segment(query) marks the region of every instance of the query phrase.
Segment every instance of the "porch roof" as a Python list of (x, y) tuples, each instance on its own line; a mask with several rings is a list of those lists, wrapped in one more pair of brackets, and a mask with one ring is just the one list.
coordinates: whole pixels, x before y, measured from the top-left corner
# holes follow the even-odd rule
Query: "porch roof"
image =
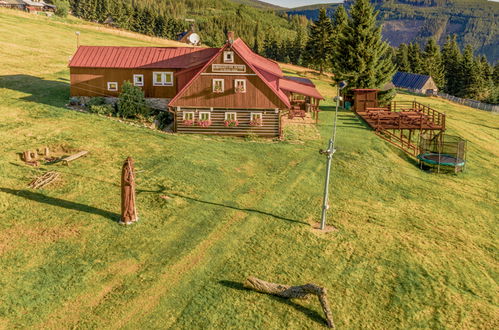
[(307, 84), (303, 84), (292, 80), (284, 79), (280, 79), (279, 85), (280, 89), (290, 92), (299, 94), (315, 98), (315, 99), (324, 100), (324, 98), (315, 87), (314, 85)]

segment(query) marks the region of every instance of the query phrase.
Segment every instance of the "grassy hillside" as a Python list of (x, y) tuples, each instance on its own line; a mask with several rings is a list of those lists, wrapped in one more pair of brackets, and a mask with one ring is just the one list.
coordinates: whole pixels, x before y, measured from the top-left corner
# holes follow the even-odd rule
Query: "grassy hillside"
[[(322, 313), (317, 301), (289, 301), (244, 290), (241, 284), (248, 274), (281, 283), (298, 284), (313, 282), (327, 287), (337, 328), (498, 328), (499, 320), (497, 313), (499, 281), (497, 224), (499, 183), (497, 167), (499, 116), (430, 98), (417, 99), (447, 113), (451, 131), (469, 139), (469, 165), (462, 175), (434, 175), (419, 170), (413, 160), (380, 139), (349, 111), (340, 112), (338, 147), (333, 166), (330, 223), (339, 229), (333, 233), (319, 233), (311, 225), (319, 219), (325, 158), (316, 151), (324, 147), (332, 125), (332, 103), (324, 103), (319, 127), (297, 123), (286, 128), (286, 141), (174, 135), (125, 124), (108, 118), (66, 110), (69, 87), (67, 59), (74, 50), (74, 30), (79, 29), (86, 44), (159, 45), (158, 41), (117, 35), (77, 21), (63, 22), (0, 10), (0, 30), (10, 32), (0, 34), (0, 206), (0, 296), (0, 328), (28, 327), (47, 328), (223, 328), (298, 329), (323, 327)], [(136, 159), (140, 222), (130, 227), (118, 226), (120, 166), (128, 154)], [(91, 153), (67, 167), (61, 165), (25, 166), (19, 159), (18, 152), (47, 145), (64, 153), (84, 149)], [(62, 173), (61, 181), (42, 190), (27, 189), (28, 182), (48, 169)], [(327, 80), (315, 80), (328, 99), (335, 95)], [(411, 101), (414, 96), (401, 94), (397, 98)], [(297, 73), (292, 67), (286, 67), (287, 73)]]

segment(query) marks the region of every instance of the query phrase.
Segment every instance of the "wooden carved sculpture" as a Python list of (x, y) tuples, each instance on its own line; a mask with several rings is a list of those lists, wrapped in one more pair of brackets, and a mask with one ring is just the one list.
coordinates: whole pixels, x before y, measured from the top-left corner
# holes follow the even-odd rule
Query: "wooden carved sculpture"
[(123, 164), (121, 180), (121, 219), (120, 223), (128, 225), (136, 221), (138, 221), (138, 217), (136, 208), (135, 189), (135, 183), (134, 162), (132, 158), (128, 157)]

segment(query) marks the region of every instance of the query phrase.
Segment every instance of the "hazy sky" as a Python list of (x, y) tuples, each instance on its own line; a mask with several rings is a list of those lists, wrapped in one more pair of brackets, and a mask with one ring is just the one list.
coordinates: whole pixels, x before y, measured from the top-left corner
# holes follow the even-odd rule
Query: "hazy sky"
[(340, 0), (262, 0), (262, 1), (270, 3), (284, 7), (290, 8), (308, 5), (324, 3), (329, 3), (340, 2)]

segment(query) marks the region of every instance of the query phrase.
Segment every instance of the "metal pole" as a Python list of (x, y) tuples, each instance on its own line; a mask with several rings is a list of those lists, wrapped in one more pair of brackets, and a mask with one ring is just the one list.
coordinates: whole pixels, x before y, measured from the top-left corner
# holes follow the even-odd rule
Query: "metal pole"
[(332, 137), (333, 141), (333, 148), (336, 141), (337, 122), (339, 105), (340, 99), (340, 93), (339, 82), (337, 85), (337, 92), (336, 103), (335, 116), (333, 128), (333, 133)]
[(328, 150), (322, 151), (321, 152), (321, 153), (326, 155), (327, 157), (326, 170), (326, 176), (324, 190), (324, 196), (322, 212), (321, 223), (320, 229), (324, 231), (326, 224), (326, 219), (327, 211), (329, 208), (328, 198), (329, 192), (328, 192), (330, 176), (331, 162), (333, 155), (335, 152), (334, 146), (333, 148), (334, 143), (333, 139), (329, 139), (329, 143)]

